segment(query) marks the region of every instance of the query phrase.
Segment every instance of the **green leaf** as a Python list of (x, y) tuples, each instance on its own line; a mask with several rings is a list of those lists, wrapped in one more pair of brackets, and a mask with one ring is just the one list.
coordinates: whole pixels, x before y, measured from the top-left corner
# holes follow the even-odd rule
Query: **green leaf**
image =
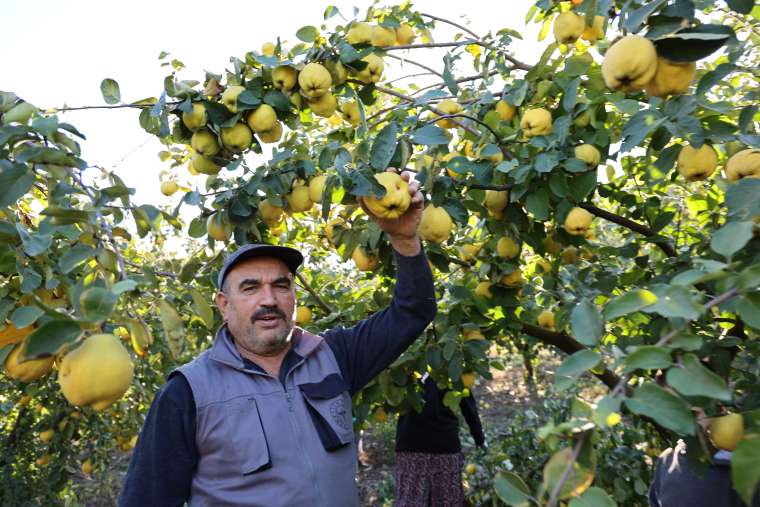
[(647, 382), (636, 389), (633, 397), (624, 400), (629, 409), (637, 414), (649, 417), (662, 427), (672, 430), (681, 435), (688, 435), (693, 436), (695, 432), (695, 422), (688, 403), (681, 398), (667, 391), (653, 382)]
[[(749, 14), (752, 10), (755, 4), (755, 0), (726, 0), (726, 2), (731, 9), (741, 14)], [(750, 503), (748, 499), (746, 503)]]
[(753, 236), (753, 221), (742, 221), (740, 222), (730, 222), (725, 225), (714, 233), (710, 245), (712, 250), (721, 255), (728, 258), (743, 248)]
[(304, 26), (299, 29), (296, 33), (296, 37), (302, 41), (307, 43), (311, 43), (315, 41), (319, 36), (319, 32), (317, 28), (313, 26)]
[(79, 303), (82, 316), (86, 321), (97, 323), (102, 322), (109, 318), (113, 311), (117, 302), (117, 296), (107, 289), (100, 287), (90, 287), (81, 293), (79, 299)]
[(737, 288), (743, 291), (750, 290), (760, 286), (760, 264), (756, 264), (743, 270), (737, 279)]
[(681, 365), (669, 369), (666, 376), (667, 383), (672, 387), (682, 394), (688, 396), (703, 396), (728, 402), (732, 399), (731, 391), (728, 388), (724, 380), (701, 364), (701, 363), (695, 354), (686, 354), (681, 361)]
[(370, 163), (375, 170), (383, 170), (387, 168), (394, 154), (398, 142), (397, 138), (398, 130), (398, 124), (391, 122), (383, 128), (374, 140), (370, 153)]
[(332, 17), (337, 14), (339, 14), (339, 10), (336, 6), (332, 5), (329, 5), (325, 10), (323, 15), (324, 19), (325, 20), (326, 20)]
[(657, 369), (668, 368), (673, 364), (671, 358), (671, 350), (664, 347), (659, 347), (651, 345), (647, 345), (638, 347), (625, 358), (624, 363), (624, 374), (630, 373), (638, 369)]
[(289, 99), (285, 94), (278, 90), (268, 91), (264, 98), (264, 102), (276, 109), (283, 112), (287, 112), (291, 109), (292, 105)]
[(499, 471), (493, 478), (494, 489), (499, 499), (509, 505), (523, 507), (529, 505), (530, 491), (528, 487), (522, 479), (517, 475), (511, 472), (503, 471)]
[(100, 87), (102, 94), (104, 99), (107, 104), (116, 104), (120, 102), (121, 98), (120, 93), (120, 89), (118, 84), (115, 80), (108, 78), (102, 80)]
[(445, 134), (443, 129), (431, 124), (417, 129), (413, 133), (411, 137), (412, 141), (416, 144), (427, 145), (447, 145), (449, 141)]
[(31, 325), (35, 323), (39, 317), (43, 316), (44, 311), (36, 306), (24, 306), (16, 309), (11, 316), (11, 321), (16, 328), (23, 328)]
[(35, 257), (48, 251), (52, 242), (52, 236), (38, 233), (30, 233), (25, 230), (20, 222), (15, 225), (22, 241), (24, 250), (30, 257)]
[(591, 487), (578, 498), (571, 500), (567, 507), (617, 507), (616, 503), (603, 489), (596, 487)]
[(666, 3), (666, 0), (656, 0), (645, 4), (634, 11), (629, 13), (625, 19), (623, 26), (626, 30), (635, 33), (639, 31), (642, 25), (647, 18), (664, 4)]
[(26, 339), (26, 346), (22, 354), (23, 358), (31, 358), (48, 357), (56, 353), (67, 343), (73, 342), (81, 335), (81, 329), (78, 323), (69, 319), (54, 319), (46, 322), (32, 332)]
[(731, 463), (731, 477), (734, 488), (747, 505), (750, 505), (754, 494), (760, 484), (760, 435), (755, 435), (747, 436), (740, 440), (732, 454)]
[(689, 351), (695, 351), (700, 349), (703, 344), (702, 338), (698, 336), (685, 333), (680, 333), (668, 342), (667, 347), (674, 349), (679, 349)]
[(556, 369), (555, 374), (556, 376), (576, 378), (586, 371), (598, 365), (602, 358), (601, 355), (589, 349), (583, 349), (567, 357), (560, 366)]
[(621, 316), (636, 312), (653, 304), (657, 301), (657, 296), (653, 293), (644, 289), (636, 289), (610, 300), (605, 307), (603, 313), (605, 321), (613, 320)]
[(735, 307), (739, 315), (745, 323), (756, 329), (760, 330), (760, 294), (754, 293), (749, 294), (745, 294), (736, 302)]
[(728, 210), (728, 215), (731, 220), (741, 220), (745, 221), (752, 220), (760, 213), (760, 199), (756, 199), (760, 192), (760, 179), (756, 178), (742, 178), (737, 182), (729, 186), (725, 195), (725, 203)]
[(159, 303), (159, 312), (165, 336), (172, 358), (176, 360), (182, 352), (185, 334), (184, 325), (180, 314), (167, 302), (162, 299)]
[(196, 314), (207, 329), (212, 329), (214, 322), (214, 314), (212, 309), (202, 294), (196, 289), (191, 289), (191, 296), (193, 300), (193, 307)]
[(657, 50), (657, 54), (674, 62), (692, 62), (705, 58), (726, 44), (730, 39), (735, 38), (734, 32), (730, 26), (703, 24), (697, 26), (685, 28), (676, 33), (654, 41)]
[(648, 135), (656, 130), (667, 119), (657, 110), (650, 109), (640, 111), (634, 115), (622, 129), (622, 134), (624, 141), (620, 149), (620, 153), (626, 153), (640, 145)]
[(136, 289), (139, 283), (135, 280), (129, 279), (124, 279), (114, 284), (111, 291), (118, 296), (122, 293), (130, 291)]
[(657, 313), (668, 318), (683, 318), (689, 320), (694, 320), (698, 318), (703, 311), (703, 307), (696, 302), (694, 297), (689, 290), (685, 287), (677, 285), (670, 285), (659, 284), (651, 287), (657, 299), (653, 305), (642, 310), (647, 313)]
[(526, 210), (534, 216), (536, 220), (543, 221), (548, 219), (550, 215), (550, 199), (549, 192), (544, 188), (540, 188), (528, 195), (525, 206)]
[(0, 207), (6, 207), (17, 203), (19, 199), (27, 193), (35, 182), (35, 174), (24, 164), (13, 164), (7, 160), (0, 160)]
[(68, 274), (77, 266), (88, 259), (93, 258), (96, 254), (96, 250), (93, 248), (83, 244), (76, 244), (72, 248), (62, 255), (58, 262), (59, 268), (63, 274)]
[(583, 344), (589, 346), (595, 346), (601, 337), (604, 330), (604, 324), (600, 313), (596, 306), (585, 298), (576, 305), (571, 314), (571, 325), (574, 337)]

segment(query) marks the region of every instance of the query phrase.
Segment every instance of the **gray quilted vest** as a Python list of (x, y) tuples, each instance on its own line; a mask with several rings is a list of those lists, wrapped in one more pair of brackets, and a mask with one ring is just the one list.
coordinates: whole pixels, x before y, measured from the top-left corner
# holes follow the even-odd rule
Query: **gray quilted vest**
[(190, 383), (196, 406), (196, 443), (200, 458), (192, 483), (189, 507), (216, 506), (358, 506), (355, 478), (357, 456), (352, 425), (351, 398), (332, 351), (323, 339), (297, 328), (293, 334), (293, 348), (302, 359), (286, 374), (286, 389), (277, 378), (244, 368), (242, 358), (224, 326), (218, 333), (211, 348), (178, 370)]

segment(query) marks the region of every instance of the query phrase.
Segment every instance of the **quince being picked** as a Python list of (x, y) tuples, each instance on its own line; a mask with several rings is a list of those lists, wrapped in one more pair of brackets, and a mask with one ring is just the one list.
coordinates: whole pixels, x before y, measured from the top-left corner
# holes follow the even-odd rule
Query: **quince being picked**
[(77, 348), (66, 354), (61, 361), (58, 379), (62, 393), (71, 404), (78, 406), (89, 406), (98, 411), (105, 409), (123, 396), (133, 379), (133, 364), (129, 354), (117, 337), (111, 334), (98, 334), (89, 337)]
[(707, 179), (714, 171), (718, 164), (718, 156), (714, 149), (708, 144), (703, 144), (698, 150), (689, 145), (683, 147), (678, 155), (677, 164), (677, 171), (688, 181), (695, 181)]
[(328, 70), (321, 64), (312, 62), (305, 66), (298, 75), (298, 83), (301, 89), (302, 94), (309, 100), (316, 100), (329, 92), (332, 85), (332, 78)]
[(626, 92), (641, 90), (653, 79), (657, 71), (658, 58), (654, 44), (646, 37), (635, 35), (628, 35), (615, 43), (608, 49), (601, 67), (602, 74), (607, 86), (615, 90)]
[(408, 189), (408, 182), (401, 178), (399, 174), (392, 172), (384, 172), (375, 175), (375, 179), (386, 189), (386, 194), (381, 198), (377, 198), (370, 196), (364, 197), (364, 203), (371, 213), (378, 217), (386, 219), (396, 219), (405, 213), (411, 202), (411, 196)]
[(550, 112), (543, 108), (530, 109), (524, 113), (520, 123), (521, 128), (527, 138), (539, 135), (547, 135), (551, 133), (553, 128), (552, 117)]
[(746, 149), (736, 153), (728, 159), (725, 169), (726, 176), (729, 181), (737, 181), (745, 177), (760, 177), (760, 149)]
[(678, 63), (672, 62), (662, 57), (658, 57), (657, 69), (655, 74), (651, 81), (645, 85), (645, 90), (648, 95), (664, 98), (670, 95), (677, 95), (686, 93), (696, 74), (696, 62)]

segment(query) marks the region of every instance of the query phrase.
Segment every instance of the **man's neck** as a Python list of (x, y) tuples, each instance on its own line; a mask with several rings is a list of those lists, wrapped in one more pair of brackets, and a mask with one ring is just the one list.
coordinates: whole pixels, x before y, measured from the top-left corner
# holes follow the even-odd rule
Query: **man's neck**
[(280, 371), (283, 360), (285, 356), (291, 347), (291, 343), (289, 341), (283, 350), (274, 355), (260, 355), (240, 347), (240, 346), (236, 340), (235, 344), (242, 357), (243, 357), (253, 362), (264, 370), (270, 375), (278, 379), (279, 379)]

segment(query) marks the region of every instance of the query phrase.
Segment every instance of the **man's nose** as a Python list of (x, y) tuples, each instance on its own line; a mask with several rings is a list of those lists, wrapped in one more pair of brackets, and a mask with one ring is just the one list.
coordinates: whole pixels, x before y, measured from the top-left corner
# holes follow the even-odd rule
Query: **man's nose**
[(263, 306), (276, 306), (276, 300), (274, 291), (273, 287), (268, 285), (264, 285), (261, 292), (261, 299), (260, 304)]

